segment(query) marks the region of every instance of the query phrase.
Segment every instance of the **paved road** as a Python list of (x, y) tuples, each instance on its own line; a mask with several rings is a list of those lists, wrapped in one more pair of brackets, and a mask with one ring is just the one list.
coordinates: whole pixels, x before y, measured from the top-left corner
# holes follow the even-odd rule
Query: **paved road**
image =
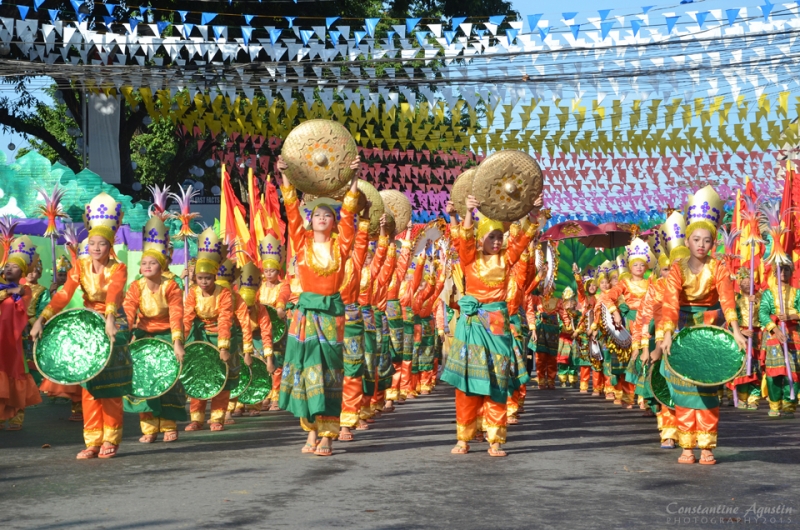
[[(603, 400), (569, 390), (529, 393), (528, 412), (509, 433), (508, 459), (489, 458), (485, 444), (472, 444), (473, 452), (466, 456), (449, 455), (455, 432), (452, 389), (443, 385), (431, 396), (403, 405), (353, 442), (335, 444), (335, 457), (323, 458), (299, 454), (305, 439), (295, 420), (283, 412), (243, 419), (223, 433), (182, 433), (179, 443), (142, 445), (135, 441), (140, 436), (136, 416), (126, 415), (125, 436), (120, 455), (114, 460), (78, 462), (74, 457), (81, 447), (81, 426), (67, 421), (68, 406), (45, 404), (29, 410), (23, 432), (0, 432), (0, 511), (3, 528), (329, 528), (413, 529), (420, 528), (494, 529), (499, 528), (710, 528), (734, 526), (707, 511), (722, 508), (725, 518), (739, 518), (736, 528), (800, 528), (800, 504), (795, 489), (800, 463), (800, 420), (768, 421), (765, 409), (753, 413), (723, 409), (717, 466), (677, 465), (678, 451), (659, 450), (654, 419), (642, 418), (638, 410), (622, 410)], [(775, 510), (760, 520), (750, 509), (754, 506)], [(699, 506), (707, 512), (703, 515), (682, 515), (678, 513)]]

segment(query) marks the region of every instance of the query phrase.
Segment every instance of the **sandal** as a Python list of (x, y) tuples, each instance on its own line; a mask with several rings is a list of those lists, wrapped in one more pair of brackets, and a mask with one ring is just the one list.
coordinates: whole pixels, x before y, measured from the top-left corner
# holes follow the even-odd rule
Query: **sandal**
[(746, 410), (758, 410), (758, 404), (756, 403), (751, 403), (753, 404), (748, 404), (746, 408), (748, 409)]
[(278, 404), (276, 403), (270, 404), (269, 411), (277, 411), (281, 410)]
[(259, 410), (252, 410), (249, 412), (249, 416), (252, 417), (258, 417), (261, 415)]
[(340, 432), (338, 438), (338, 440), (343, 441), (353, 441), (354, 438), (351, 432)]
[[(210, 423), (210, 430), (213, 431), (223, 431), (224, 429), (224, 425), (220, 423), (214, 422), (215, 423)], [(228, 424), (227, 420), (224, 424)]]
[(703, 465), (715, 465), (717, 462), (715, 458), (712, 453), (707, 453), (705, 454), (701, 454), (700, 458), (699, 463)]
[(359, 423), (355, 428), (355, 430), (359, 431), (363, 431), (370, 430), (370, 429), (369, 425)]
[(98, 457), (102, 459), (109, 459), (115, 457), (117, 453), (118, 449), (118, 445), (115, 445), (108, 443), (108, 445), (104, 444), (101, 448)]
[(470, 446), (467, 444), (463, 446), (458, 444), (452, 449), (451, 450), (451, 454), (466, 454), (470, 451)]
[(394, 405), (390, 405), (392, 406), (385, 407), (382, 412), (384, 413), (388, 413), (395, 412), (395, 410), (396, 410)]
[(324, 446), (324, 447), (320, 444), (318, 444), (314, 452), (315, 456), (320, 456), (327, 457), (332, 456), (332, 447), (330, 446)]
[(231, 417), (241, 417), (243, 414), (242, 409), (236, 409), (231, 413)]
[(164, 433), (163, 442), (173, 442), (178, 440), (178, 432), (176, 431), (168, 431)]
[(683, 455), (683, 454), (679, 457), (678, 462), (680, 464), (692, 464), (696, 463), (696, 459), (694, 455), (695, 454), (687, 455)]
[(675, 441), (671, 439), (668, 439), (661, 442), (661, 449), (675, 449), (676, 445), (675, 446)]
[(77, 454), (76, 459), (82, 460), (85, 459), (90, 459), (97, 458), (100, 451), (100, 447), (88, 447)]
[(139, 440), (140, 443), (154, 443), (157, 439), (157, 435), (155, 434), (144, 434)]
[(507, 422), (508, 425), (515, 425), (519, 424), (519, 422), (518, 418), (514, 417), (508, 417)]
[(196, 431), (201, 430), (204, 428), (202, 424), (198, 422), (194, 421), (190, 422), (185, 428), (185, 431)]
[(773, 418), (777, 418), (781, 416), (781, 412), (779, 411), (770, 410), (768, 413), (768, 417)]
[(496, 449), (490, 446), (490, 447), (487, 451), (490, 457), (505, 457), (508, 455), (507, 454), (504, 450), (500, 449)]
[[(231, 418), (226, 418), (224, 421), (224, 425), (232, 425), (236, 424), (235, 420), (234, 420)], [(212, 424), (213, 426), (213, 423)]]
[(306, 443), (301, 451), (301, 453), (306, 454), (311, 454), (315, 453), (316, 445), (311, 445), (313, 444)]

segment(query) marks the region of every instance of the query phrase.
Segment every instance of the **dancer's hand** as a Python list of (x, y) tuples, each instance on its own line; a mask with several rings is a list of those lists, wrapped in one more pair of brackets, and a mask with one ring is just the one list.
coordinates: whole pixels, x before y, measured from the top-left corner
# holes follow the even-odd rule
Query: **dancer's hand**
[(114, 314), (108, 314), (106, 317), (105, 330), (112, 343), (113, 343), (118, 330), (116, 325), (115, 318)]
[(35, 321), (30, 331), (30, 335), (33, 340), (37, 340), (41, 338), (43, 327), (43, 320), (41, 317)]
[(663, 340), (660, 345), (661, 350), (662, 350), (664, 355), (669, 356), (673, 339), (671, 331), (665, 331)]
[(250, 353), (245, 353), (244, 356), (244, 364), (248, 366), (252, 366), (253, 361), (252, 356)]
[(773, 330), (774, 335), (777, 340), (782, 343), (786, 343), (787, 339), (786, 335), (781, 328), (777, 327)]
[(267, 370), (269, 374), (273, 374), (275, 372), (276, 368), (274, 362), (274, 355), (266, 356)]
[(748, 346), (748, 342), (739, 330), (734, 330), (733, 334), (736, 341), (740, 349), (744, 350), (746, 351)]
[(220, 359), (224, 362), (228, 362), (230, 358), (230, 354), (228, 350), (226, 349), (220, 349)]
[(474, 210), (474, 209), (479, 207), (480, 203), (473, 195), (469, 195), (466, 200), (465, 202), (467, 210), (470, 211)]
[(288, 179), (285, 174), (286, 169), (288, 168), (288, 164), (284, 160), (280, 154), (277, 159), (276, 168), (276, 172), (281, 175), (282, 183), (282, 187), (287, 187), (291, 185)]
[(576, 263), (573, 263), (572, 268), (573, 273), (576, 274), (580, 274), (580, 270)]
[(175, 355), (179, 363), (183, 363), (184, 358), (185, 354), (185, 350), (182, 341), (174, 341), (173, 347)]
[(620, 311), (616, 311), (612, 314), (612, 318), (614, 323), (618, 327), (622, 325), (622, 318), (619, 312)]
[(659, 345), (651, 352), (650, 353), (649, 358), (651, 362), (654, 362), (660, 359), (661, 359), (663, 351), (662, 350), (661, 345)]
[(281, 308), (277, 308), (276, 311), (280, 319), (285, 319), (286, 317), (286, 313), (285, 309)]
[(753, 336), (753, 331), (749, 329), (743, 329), (742, 328), (741, 333), (745, 338), (749, 338)]

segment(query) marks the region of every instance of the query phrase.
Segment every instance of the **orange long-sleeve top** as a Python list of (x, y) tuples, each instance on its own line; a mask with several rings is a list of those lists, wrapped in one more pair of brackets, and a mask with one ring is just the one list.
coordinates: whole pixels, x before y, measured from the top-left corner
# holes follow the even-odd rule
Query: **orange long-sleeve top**
[(170, 330), (173, 341), (184, 341), (183, 318), (183, 291), (175, 281), (163, 278), (157, 290), (153, 291), (148, 288), (146, 278), (141, 278), (132, 283), (127, 292), (123, 303), (123, 307), (129, 326), (133, 329), (140, 329), (149, 333), (162, 333)]
[(677, 326), (681, 306), (712, 307), (720, 303), (726, 322), (731, 323), (738, 322), (736, 307), (734, 287), (725, 266), (721, 266), (717, 260), (711, 259), (706, 263), (698, 274), (694, 274), (689, 268), (688, 264), (689, 258), (684, 258), (672, 264), (667, 280), (662, 308), (662, 330), (673, 332)]
[(397, 254), (395, 244), (391, 242), (387, 249), (387, 256), (381, 269), (377, 279), (374, 283), (373, 294), (373, 305), (376, 310), (385, 312), (388, 300), (388, 293), (389, 285), (394, 276), (395, 266), (397, 262)]
[(648, 349), (650, 336), (649, 327), (650, 322), (655, 319), (656, 325), (656, 340), (663, 338), (663, 334), (659, 331), (662, 315), (662, 307), (664, 295), (666, 288), (666, 278), (660, 278), (651, 284), (637, 314), (632, 330), (632, 336), (633, 346), (640, 349)]
[(405, 278), (402, 282), (400, 288), (400, 301), (401, 307), (405, 308), (412, 307), (413, 299), (421, 283), (423, 277), (425, 256), (424, 253), (414, 258), (414, 272), (411, 278)]
[(401, 288), (411, 262), (411, 249), (407, 244), (403, 243), (397, 263), (389, 284), (387, 294), (387, 300), (399, 300)]
[(485, 256), (476, 247), (476, 241), (473, 228), (462, 227), (458, 249), (459, 258), (466, 280), (466, 294), (474, 297), (481, 303), (492, 303), (506, 300), (511, 268), (518, 262), (535, 231), (535, 225), (531, 224), (529, 228), (510, 241), (507, 249), (497, 254)]
[(574, 274), (574, 278), (576, 282), (578, 302), (578, 309), (585, 315), (594, 309), (597, 302), (597, 297), (594, 295), (587, 295), (584, 282), (582, 278), (579, 274)]
[(599, 296), (600, 303), (604, 304), (609, 311), (613, 313), (617, 310), (617, 303), (620, 297), (623, 297), (627, 306), (632, 310), (638, 311), (643, 300), (651, 283), (649, 279), (636, 280), (626, 277), (620, 279), (617, 285), (613, 287)]
[(45, 322), (61, 311), (71, 300), (78, 286), (82, 288), (85, 308), (91, 309), (105, 316), (109, 314), (116, 314), (123, 304), (123, 294), (127, 278), (127, 269), (126, 265), (111, 258), (100, 273), (94, 272), (91, 258), (86, 257), (78, 260), (76, 265), (69, 272), (63, 288), (54, 294), (49, 304), (42, 312)]
[(360, 283), (368, 248), (368, 238), (369, 220), (361, 220), (358, 224), (355, 247), (353, 253), (346, 261), (344, 280), (340, 289), (343, 303), (347, 305), (358, 303)]
[(278, 295), (275, 307), (278, 308), (286, 308), (287, 304), (290, 303), (296, 304), (299, 299), (299, 295), (302, 291), (302, 287), (299, 280), (296, 275), (287, 275), (284, 278), (282, 287)]
[(537, 315), (542, 313), (551, 314), (557, 314), (561, 315), (564, 310), (562, 300), (554, 297), (546, 297), (531, 294), (526, 297), (525, 312), (529, 327), (534, 329)]
[(387, 255), (388, 245), (388, 237), (380, 237), (378, 241), (375, 253), (368, 269), (362, 271), (360, 282), (358, 301), (359, 305), (364, 306), (371, 306), (374, 304), (373, 293), (373, 287), (380, 272)]
[(233, 309), (236, 320), (242, 330), (243, 353), (247, 354), (253, 352), (253, 337), (252, 333), (253, 329), (251, 325), (250, 310), (242, 296), (235, 290), (228, 288), (231, 292)]
[(347, 192), (341, 210), (341, 218), (338, 224), (338, 237), (333, 237), (327, 242), (315, 243), (313, 231), (304, 228), (296, 192), (293, 186), (281, 187), (287, 214), (289, 239), (296, 250), (297, 262), (296, 269), (303, 291), (325, 296), (331, 296), (338, 293), (344, 280), (346, 258), (353, 249), (356, 232), (354, 216), (358, 201), (359, 193)]
[(267, 309), (267, 305), (276, 309), (281, 309), (285, 308), (285, 303), (281, 305), (281, 299), (290, 292), (289, 280), (286, 278), (274, 284), (264, 280), (261, 284), (256, 297), (257, 319), (257, 323), (260, 330), (264, 351), (264, 356), (269, 356), (273, 354), (272, 327), (272, 322)]
[[(445, 267), (442, 266), (438, 272), (435, 283), (430, 290), (426, 297), (419, 297), (415, 299), (413, 308), (415, 313), (422, 318), (428, 318), (432, 315), (435, 308), (436, 301), (438, 301), (444, 287), (445, 279)], [(416, 303), (419, 299), (419, 304)]]
[(213, 294), (207, 296), (199, 286), (193, 285), (188, 291), (184, 305), (184, 329), (189, 333), (197, 317), (200, 319), (207, 332), (218, 336), (218, 349), (229, 349), (230, 345), (231, 330), (234, 316), (232, 290), (216, 285)]
[(528, 277), (531, 273), (533, 266), (529, 259), (527, 252), (523, 252), (521, 258), (512, 268), (512, 281), (509, 282), (507, 302), (509, 315), (513, 315), (517, 313), (524, 302), (525, 298), (525, 290), (527, 283)]

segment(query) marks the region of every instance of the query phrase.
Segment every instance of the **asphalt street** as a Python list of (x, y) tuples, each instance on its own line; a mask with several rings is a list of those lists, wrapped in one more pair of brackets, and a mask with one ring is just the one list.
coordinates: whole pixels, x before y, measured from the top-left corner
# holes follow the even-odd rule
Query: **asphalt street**
[(181, 433), (178, 443), (139, 444), (138, 417), (126, 414), (124, 441), (117, 459), (78, 461), (74, 457), (82, 447), (81, 425), (68, 422), (69, 405), (47, 402), (29, 410), (22, 432), (0, 431), (0, 507), (3, 528), (349, 528), (390, 529), (439, 528), (480, 529), (513, 528), (800, 528), (800, 500), (795, 494), (800, 458), (800, 420), (768, 420), (765, 404), (760, 411), (746, 412), (723, 408), (716, 466), (677, 465), (678, 450), (661, 450), (654, 419), (573, 390), (531, 391), (520, 424), (510, 428), (507, 459), (488, 457), (487, 444), (473, 443), (470, 455), (452, 455), (448, 452), (456, 440), (453, 389), (441, 384), (434, 394), (398, 407), (398, 412), (386, 415), (369, 432), (357, 432), (355, 442), (336, 442), (332, 458), (300, 454), (305, 437), (296, 420), (284, 412), (263, 414), (256, 418), (241, 418), (224, 432)]

